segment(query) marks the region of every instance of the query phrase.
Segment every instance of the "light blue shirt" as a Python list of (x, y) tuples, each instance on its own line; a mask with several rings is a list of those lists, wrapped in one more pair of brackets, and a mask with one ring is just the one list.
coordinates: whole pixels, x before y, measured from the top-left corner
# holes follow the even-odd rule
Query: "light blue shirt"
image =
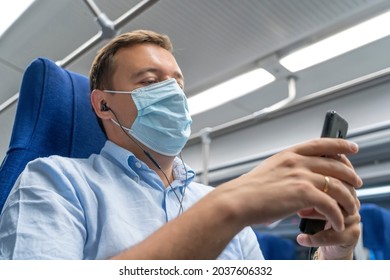
[[(0, 259), (105, 259), (115, 255), (143, 240), (167, 222), (178, 216), (180, 206), (179, 199), (183, 194), (186, 178), (188, 183), (182, 205), (187, 209), (214, 188), (193, 182), (195, 174), (188, 166), (184, 166), (180, 159), (176, 158), (174, 164), (174, 181), (171, 188), (166, 188), (157, 174), (130, 152), (109, 141), (108, 140), (99, 155), (92, 155), (87, 159), (74, 159), (55, 156), (35, 160), (28, 165), (17, 181), (7, 200), (0, 218)], [(218, 259), (264, 259), (252, 228), (247, 227), (236, 235), (221, 254)]]

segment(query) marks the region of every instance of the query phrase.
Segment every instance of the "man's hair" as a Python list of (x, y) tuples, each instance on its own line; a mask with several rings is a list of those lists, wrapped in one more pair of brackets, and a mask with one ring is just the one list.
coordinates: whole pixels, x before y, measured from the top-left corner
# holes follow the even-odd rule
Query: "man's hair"
[(136, 30), (134, 31), (122, 34), (116, 37), (101, 49), (98, 52), (92, 64), (89, 75), (90, 79), (90, 89), (91, 93), (95, 89), (111, 89), (112, 87), (111, 83), (113, 74), (115, 70), (115, 64), (113, 58), (116, 53), (119, 49), (139, 44), (152, 44), (157, 45), (167, 50), (172, 53), (173, 51), (172, 43), (167, 35), (157, 33), (153, 31), (145, 30)]

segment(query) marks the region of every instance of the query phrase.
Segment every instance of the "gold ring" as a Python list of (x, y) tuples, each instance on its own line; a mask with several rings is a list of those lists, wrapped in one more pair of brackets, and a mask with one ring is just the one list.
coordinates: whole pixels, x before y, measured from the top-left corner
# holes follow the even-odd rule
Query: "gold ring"
[(325, 182), (323, 189), (323, 192), (326, 193), (328, 192), (329, 188), (330, 180), (328, 176), (324, 176)]

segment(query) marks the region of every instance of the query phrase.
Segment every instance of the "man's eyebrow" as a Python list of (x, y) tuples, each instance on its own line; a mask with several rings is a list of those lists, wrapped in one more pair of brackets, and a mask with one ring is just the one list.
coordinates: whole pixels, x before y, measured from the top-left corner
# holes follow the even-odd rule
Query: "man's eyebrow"
[(131, 75), (132, 78), (137, 78), (145, 74), (146, 73), (150, 72), (152, 73), (156, 73), (161, 72), (156, 68), (145, 68), (143, 69), (142, 69), (136, 72)]
[[(147, 73), (153, 73), (158, 74), (162, 72), (162, 71), (156, 68), (144, 68), (146, 69), (142, 69), (136, 72), (131, 75), (132, 78), (138, 78)], [(180, 72), (176, 71), (173, 74), (174, 78), (184, 80), (184, 78), (183, 76)]]

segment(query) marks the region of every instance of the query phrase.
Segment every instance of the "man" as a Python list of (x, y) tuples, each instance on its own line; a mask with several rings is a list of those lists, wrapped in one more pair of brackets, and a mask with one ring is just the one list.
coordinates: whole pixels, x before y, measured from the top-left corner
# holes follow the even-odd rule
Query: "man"
[(99, 154), (86, 159), (72, 159), (55, 156), (30, 162), (16, 183), (4, 207), (0, 222), (0, 259), (194, 259), (262, 259), (262, 254), (250, 225), (271, 222), (297, 212), (306, 217), (327, 219), (327, 229), (314, 235), (299, 235), (296, 240), (304, 246), (320, 247), (316, 255), (321, 259), (351, 259), (360, 231), (359, 203), (354, 189), (363, 185), (344, 154), (357, 153), (357, 145), (340, 139), (319, 139), (297, 145), (268, 159), (250, 172), (215, 189), (193, 182), (194, 172), (178, 157), (190, 134), (191, 121), (184, 92), (184, 78), (172, 52), (172, 47), (168, 37), (151, 31), (138, 30), (120, 35), (108, 44), (97, 54), (90, 72), (92, 105), (109, 140)]

